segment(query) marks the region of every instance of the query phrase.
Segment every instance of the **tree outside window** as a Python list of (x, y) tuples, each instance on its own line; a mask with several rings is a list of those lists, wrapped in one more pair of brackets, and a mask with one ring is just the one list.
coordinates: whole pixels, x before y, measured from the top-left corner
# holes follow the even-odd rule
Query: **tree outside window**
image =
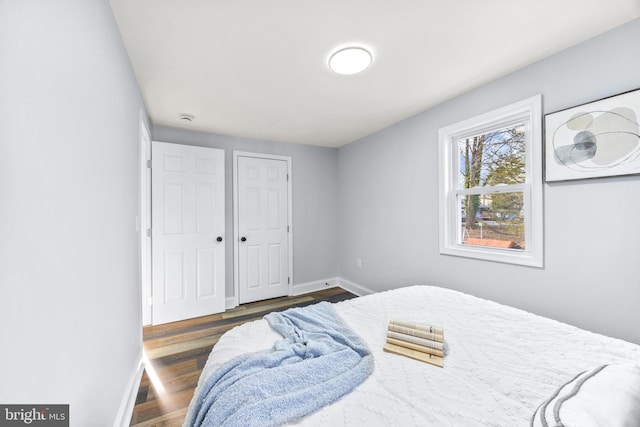
[[(526, 174), (525, 170), (526, 154), (526, 128), (522, 122), (512, 126), (474, 136), (468, 136), (457, 141), (459, 152), (459, 187), (466, 189), (482, 188), (489, 191), (493, 186), (500, 190), (500, 186), (525, 183)], [(488, 240), (483, 246), (494, 246), (500, 242), (510, 242), (506, 246), (513, 249), (524, 249), (526, 244), (524, 231), (523, 212), (524, 202), (521, 191), (508, 193), (487, 191), (479, 194), (468, 194), (462, 198), (461, 222), (463, 242), (477, 242), (478, 238)]]

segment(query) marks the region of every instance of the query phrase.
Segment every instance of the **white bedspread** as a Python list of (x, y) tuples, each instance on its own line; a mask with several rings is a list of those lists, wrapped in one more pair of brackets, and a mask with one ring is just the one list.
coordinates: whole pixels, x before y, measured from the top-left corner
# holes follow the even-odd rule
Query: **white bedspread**
[[(536, 407), (559, 386), (580, 372), (607, 363), (640, 361), (640, 346), (586, 331), (516, 309), (446, 289), (427, 286), (414, 286), (362, 297), (336, 304), (336, 310), (351, 327), (363, 337), (370, 347), (375, 359), (375, 372), (353, 392), (293, 425), (312, 426), (498, 426), (503, 427), (528, 426)], [(390, 319), (400, 319), (442, 325), (448, 349), (443, 369), (405, 357), (383, 352), (387, 324)], [(270, 348), (281, 336), (272, 331), (264, 319), (242, 325), (226, 333), (214, 347), (203, 372), (205, 377), (224, 362), (242, 353)]]

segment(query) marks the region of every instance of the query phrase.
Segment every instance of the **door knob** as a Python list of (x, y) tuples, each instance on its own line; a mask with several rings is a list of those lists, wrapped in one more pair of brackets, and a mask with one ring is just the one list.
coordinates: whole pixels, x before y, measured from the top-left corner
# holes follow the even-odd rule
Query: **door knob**
[(219, 235), (216, 239), (217, 242), (222, 242), (223, 238), (220, 236)]
[(243, 236), (243, 238), (242, 236), (240, 240), (243, 242), (245, 242), (247, 240), (246, 237)]

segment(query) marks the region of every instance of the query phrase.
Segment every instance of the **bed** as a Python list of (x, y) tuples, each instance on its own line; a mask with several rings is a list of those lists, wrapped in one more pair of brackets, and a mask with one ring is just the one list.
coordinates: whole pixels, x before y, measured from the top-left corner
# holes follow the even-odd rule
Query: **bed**
[[(606, 421), (592, 419), (592, 426), (640, 426), (640, 346), (587, 331), (517, 309), (455, 291), (431, 286), (412, 286), (361, 297), (335, 304), (335, 311), (367, 344), (373, 356), (374, 372), (351, 392), (332, 403), (287, 425), (312, 426), (514, 426), (546, 425), (540, 420), (546, 407), (540, 405), (574, 390), (573, 384), (582, 381), (585, 391), (571, 401), (577, 414), (593, 411)], [(447, 349), (442, 368), (383, 351), (388, 321), (396, 318), (442, 325)], [(203, 370), (198, 387), (225, 362), (244, 353), (269, 349), (281, 338), (263, 319), (239, 326), (224, 334), (213, 349)], [(580, 375), (598, 375), (598, 380), (584, 380)], [(554, 406), (552, 401), (547, 410), (550, 417)], [(583, 421), (580, 427), (591, 425)]]

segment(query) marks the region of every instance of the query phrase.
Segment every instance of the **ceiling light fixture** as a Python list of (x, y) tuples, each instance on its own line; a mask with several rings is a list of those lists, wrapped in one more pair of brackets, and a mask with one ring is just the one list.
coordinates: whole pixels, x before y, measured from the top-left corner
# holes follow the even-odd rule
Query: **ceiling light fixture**
[(190, 114), (183, 113), (178, 115), (179, 119), (179, 120), (183, 122), (191, 122), (193, 121), (195, 117), (194, 116)]
[(330, 56), (329, 63), (330, 69), (339, 74), (347, 75), (359, 73), (365, 70), (371, 65), (373, 58), (371, 53), (367, 49), (360, 47), (347, 47), (336, 51)]

